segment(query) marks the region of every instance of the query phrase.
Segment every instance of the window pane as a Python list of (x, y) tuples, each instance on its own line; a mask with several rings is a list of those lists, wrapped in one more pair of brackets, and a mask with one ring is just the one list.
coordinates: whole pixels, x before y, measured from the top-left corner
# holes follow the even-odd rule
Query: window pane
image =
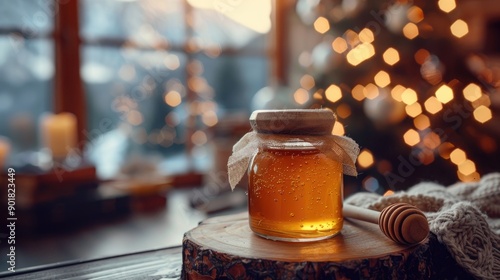
[(47, 34), (53, 30), (54, 20), (54, 1), (40, 0), (18, 0), (14, 1), (10, 0), (0, 0), (0, 28), (21, 30), (24, 33), (29, 37), (39, 34)]
[(268, 57), (264, 56), (241, 56), (231, 55), (212, 58), (206, 55), (201, 54), (196, 56), (206, 70), (202, 74), (215, 93), (215, 100), (219, 106), (222, 112), (230, 111), (251, 112), (251, 107), (252, 99), (256, 92), (267, 85), (269, 76), (270, 63)]
[[(162, 51), (145, 51), (127, 48), (114, 48), (89, 46), (83, 48), (82, 76), (86, 90), (90, 147), (97, 151), (108, 146), (115, 150), (105, 150), (104, 154), (97, 152), (95, 160), (107, 166), (118, 167), (125, 156), (135, 152), (146, 153), (154, 152), (165, 155), (181, 151), (185, 140), (185, 132), (180, 124), (185, 121), (187, 109), (185, 107), (186, 90), (184, 86), (186, 57), (181, 53)], [(106, 135), (101, 140), (97, 139), (100, 134)], [(117, 171), (106, 169), (105, 173)]]
[(39, 39), (25, 40), (16, 36), (0, 36), (0, 121), (0, 135), (5, 135), (9, 137), (15, 150), (35, 149), (37, 136), (36, 132), (38, 119), (42, 113), (52, 110), (53, 85), (54, 69), (53, 43), (49, 40)]
[(110, 38), (127, 39), (141, 45), (153, 46), (160, 42), (167, 41), (172, 44), (176, 45), (184, 43), (185, 37), (185, 28), (184, 7), (183, 0), (170, 0), (166, 1), (148, 0), (127, 1), (111, 0), (80, 0), (81, 14), (81, 30), (83, 37), (89, 39)]
[(268, 46), (266, 35), (270, 32), (271, 26), (271, 21), (270, 17), (271, 9), (271, 1), (224, 1), (216, 2), (201, 0), (187, 0), (193, 6), (194, 30), (195, 39), (201, 48), (219, 47), (222, 48), (250, 49), (249, 50), (265, 52)]

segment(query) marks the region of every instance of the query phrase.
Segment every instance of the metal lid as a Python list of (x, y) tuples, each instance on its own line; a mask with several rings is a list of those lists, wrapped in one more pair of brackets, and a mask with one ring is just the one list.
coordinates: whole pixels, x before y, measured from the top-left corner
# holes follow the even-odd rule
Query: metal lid
[(331, 134), (336, 118), (332, 111), (324, 109), (289, 109), (285, 110), (258, 110), (253, 112), (250, 117), (250, 123), (253, 129), (259, 133), (274, 134), (308, 135), (326, 135)]

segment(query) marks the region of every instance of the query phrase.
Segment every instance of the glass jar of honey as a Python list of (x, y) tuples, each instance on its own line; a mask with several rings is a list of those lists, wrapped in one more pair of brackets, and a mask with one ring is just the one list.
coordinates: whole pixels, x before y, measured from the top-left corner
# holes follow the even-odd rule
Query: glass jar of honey
[(258, 140), (258, 149), (250, 161), (248, 168), (248, 180), (249, 224), (252, 231), (258, 235), (269, 239), (285, 241), (313, 241), (328, 238), (335, 235), (341, 231), (343, 223), (342, 209), (343, 191), (343, 165), (337, 154), (330, 149), (332, 129), (336, 118), (330, 110), (273, 110), (271, 111), (255, 111), (250, 118), (250, 122)]

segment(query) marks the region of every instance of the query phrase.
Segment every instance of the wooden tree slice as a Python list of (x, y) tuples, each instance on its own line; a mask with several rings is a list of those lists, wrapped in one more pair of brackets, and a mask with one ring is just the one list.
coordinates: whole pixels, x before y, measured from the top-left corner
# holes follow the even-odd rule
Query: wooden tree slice
[(377, 225), (359, 221), (345, 221), (341, 234), (323, 241), (297, 243), (267, 240), (254, 234), (249, 228), (247, 213), (218, 217), (206, 220), (197, 227), (185, 234), (183, 242), (183, 271), (182, 275), (184, 279), (218, 279), (222, 278), (235, 279), (387, 279), (416, 279), (429, 278), (432, 270), (431, 257), (428, 238), (415, 246), (401, 245), (389, 239), (381, 232)]

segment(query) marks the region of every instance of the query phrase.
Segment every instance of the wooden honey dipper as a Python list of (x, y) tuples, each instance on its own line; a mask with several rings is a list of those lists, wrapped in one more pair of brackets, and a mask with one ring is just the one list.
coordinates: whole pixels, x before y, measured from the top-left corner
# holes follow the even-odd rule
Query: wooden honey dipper
[(381, 212), (346, 204), (343, 205), (343, 215), (347, 218), (357, 219), (371, 223), (378, 224), (382, 232), (388, 237), (394, 241), (403, 244), (413, 244), (418, 243), (426, 238), (429, 233), (429, 227), (428, 222), (424, 214), (415, 206), (405, 203), (395, 203), (384, 208)]

